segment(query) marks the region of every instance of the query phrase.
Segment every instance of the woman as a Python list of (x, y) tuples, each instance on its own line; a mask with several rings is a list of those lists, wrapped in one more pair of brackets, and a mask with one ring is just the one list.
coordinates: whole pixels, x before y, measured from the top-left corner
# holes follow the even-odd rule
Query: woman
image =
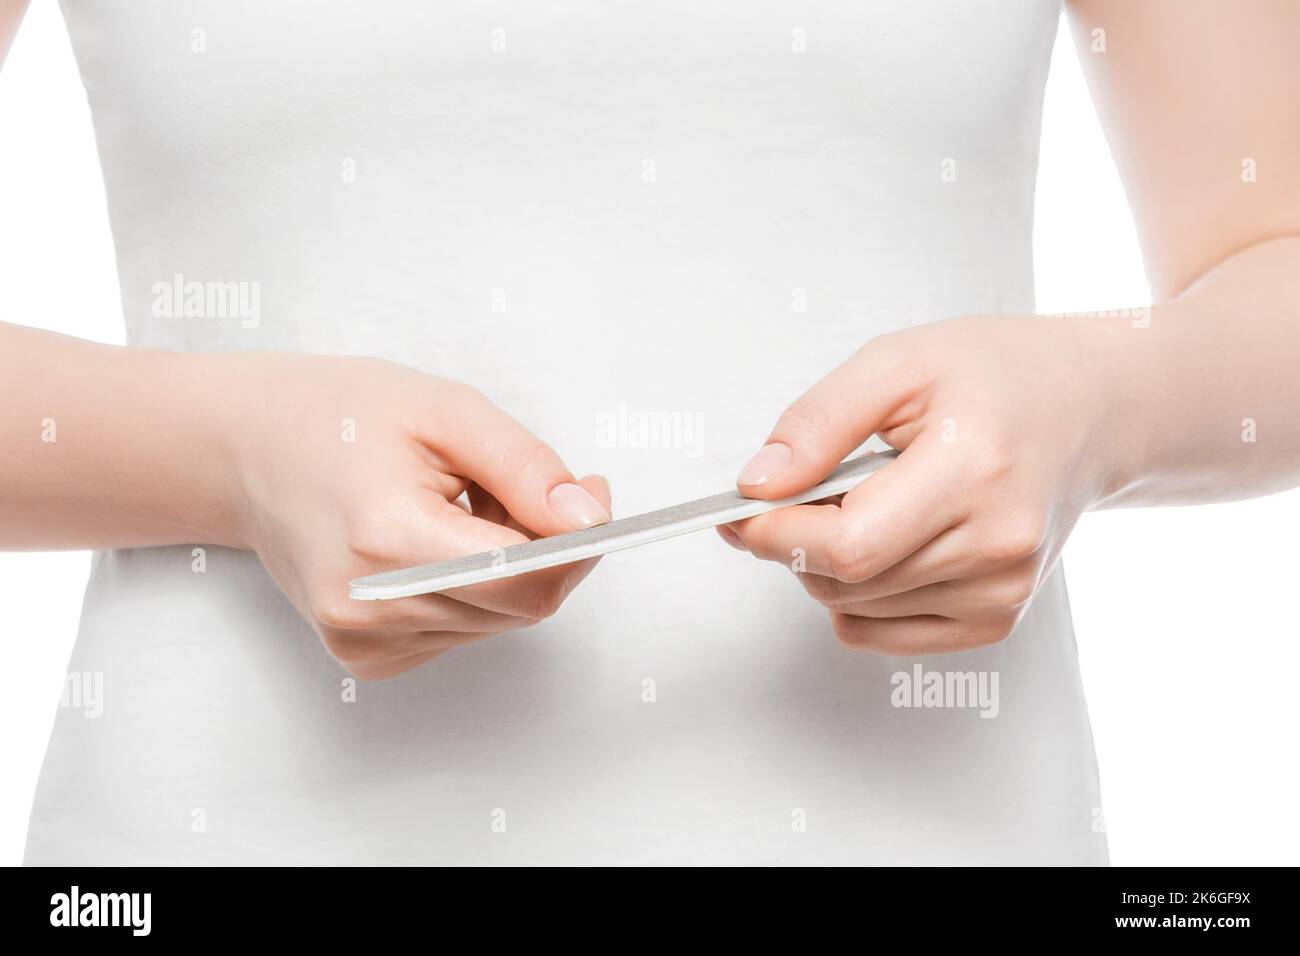
[[(613, 6), (593, 0), (425, 4), (396, 0), (356, 7), (63, 1), (103, 161), (131, 349), (119, 350), (6, 325), (0, 331), (5, 381), (0, 547), (98, 549), (70, 672), (103, 676), (102, 717), (61, 710), (37, 789), (27, 863), (1105, 863), (1099, 789), (1058, 553), (1078, 516), (1089, 508), (1223, 499), (1268, 493), (1298, 483), (1300, 423), (1295, 420), (1300, 213), (1296, 5), (1073, 0), (1068, 11), (1137, 219), (1156, 306), (1100, 317), (1033, 317), (1030, 231), (1042, 89), (1060, 9), (1056, 0), (870, 4), (730, 1)], [(591, 563), (392, 603), (349, 601), (349, 579), (608, 521), (612, 487), (627, 514), (710, 491), (729, 463), (744, 494), (777, 498), (812, 484), (874, 434), (903, 454), (839, 502), (784, 509), (722, 531), (761, 565), (693, 537)], [(687, 415), (701, 441), (653, 453), (600, 423), (623, 416)], [(579, 479), (567, 463), (582, 460), (609, 472)]]

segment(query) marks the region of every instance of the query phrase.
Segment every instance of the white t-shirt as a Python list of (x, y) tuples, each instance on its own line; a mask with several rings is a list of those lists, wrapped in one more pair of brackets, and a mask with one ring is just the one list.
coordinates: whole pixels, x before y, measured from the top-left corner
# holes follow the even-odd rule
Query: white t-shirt
[[(63, 0), (103, 164), (130, 343), (183, 350), (274, 349), (377, 355), (475, 385), (553, 446), (575, 471), (607, 474), (620, 515), (728, 488), (786, 404), (875, 334), (956, 314), (1032, 312), (1031, 228), (1042, 96), (1059, 0), (843, 1), (384, 0), (358, 4)], [(788, 569), (754, 560), (706, 533), (608, 557), (549, 622), (464, 648), (391, 681), (354, 686), (250, 554), (208, 546), (201, 574), (189, 546), (97, 554), (70, 672), (102, 675), (102, 714), (60, 709), (31, 816), (27, 863), (1105, 863), (1098, 781), (1063, 577), (1054, 573), (1012, 638), (994, 647), (947, 657), (888, 658), (847, 651)], [(194, 282), (241, 293), (188, 311), (168, 289)]]

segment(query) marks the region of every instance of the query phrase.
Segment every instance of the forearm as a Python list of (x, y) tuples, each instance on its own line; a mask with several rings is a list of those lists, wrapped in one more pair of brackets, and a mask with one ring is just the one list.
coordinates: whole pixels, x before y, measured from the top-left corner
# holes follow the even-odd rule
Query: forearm
[(1154, 306), (1149, 320), (1071, 318), (1092, 361), (1079, 372), (1096, 376), (1110, 394), (1109, 410), (1095, 443), (1103, 469), (1099, 507), (1210, 502), (1269, 494), (1300, 484), (1300, 238), (1284, 238), (1257, 244), (1213, 267), (1176, 299)]
[(229, 450), (223, 407), (232, 357), (118, 348), (0, 323), (0, 444), (0, 549), (13, 550), (150, 546), (183, 543), (241, 545), (241, 497)]
[(0, 65), (3, 65), (28, 4), (30, 0), (0, 0)]

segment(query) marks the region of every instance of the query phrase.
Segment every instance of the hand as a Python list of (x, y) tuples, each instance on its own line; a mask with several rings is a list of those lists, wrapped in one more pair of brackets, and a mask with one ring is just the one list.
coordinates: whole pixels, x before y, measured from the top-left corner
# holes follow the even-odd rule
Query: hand
[(796, 506), (720, 528), (724, 538), (762, 558), (793, 565), (809, 594), (829, 609), (835, 635), (852, 648), (899, 656), (966, 650), (995, 643), (1009, 636), (1053, 565), (1079, 514), (1103, 495), (1108, 476), (1099, 450), (1109, 409), (1105, 364), (1079, 325), (1065, 319), (976, 316), (901, 331), (875, 339), (790, 406), (777, 423), (766, 445), (743, 470), (737, 485), (746, 496), (769, 499), (790, 495), (819, 481), (873, 433), (903, 453), (836, 503)]
[[(549, 616), (594, 566), (594, 560), (443, 593), (385, 601), (355, 601), (348, 597), (348, 582), (357, 576), (514, 545), (530, 539), (608, 522), (610, 495), (603, 477), (574, 478), (553, 451), (472, 388), (376, 360), (246, 352), (227, 360), (238, 363), (227, 438), (243, 490), (241, 541), (257, 553), (284, 593), (319, 635), (327, 650), (356, 677), (382, 680), (418, 666), (456, 646), (529, 625)], [(469, 508), (453, 503), (468, 490)]]

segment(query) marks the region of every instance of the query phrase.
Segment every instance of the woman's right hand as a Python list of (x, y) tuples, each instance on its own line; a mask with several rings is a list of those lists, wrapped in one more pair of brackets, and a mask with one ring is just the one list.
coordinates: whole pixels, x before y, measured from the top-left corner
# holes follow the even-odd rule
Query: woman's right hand
[[(382, 601), (357, 601), (348, 597), (348, 581), (371, 573), (506, 547), (529, 539), (602, 524), (610, 519), (609, 489), (604, 479), (593, 475), (577, 482), (555, 452), (472, 388), (379, 360), (276, 353), (229, 353), (214, 360), (225, 362), (233, 395), (221, 416), (242, 497), (237, 540), (257, 553), (281, 589), (319, 635), (327, 651), (357, 678), (384, 679), (421, 665), (453, 647), (526, 626), (550, 616), (593, 567), (595, 560), (435, 594)], [(455, 503), (467, 491), (468, 509)]]

